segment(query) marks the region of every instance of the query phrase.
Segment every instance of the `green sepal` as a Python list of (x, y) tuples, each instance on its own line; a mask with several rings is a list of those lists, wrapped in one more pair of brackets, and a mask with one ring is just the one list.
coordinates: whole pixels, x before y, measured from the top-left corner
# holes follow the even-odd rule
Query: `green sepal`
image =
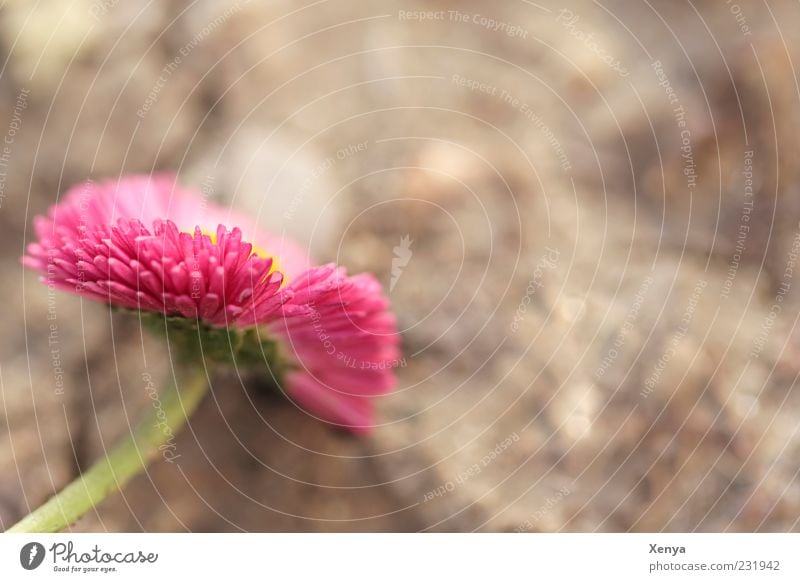
[(275, 382), (282, 387), (284, 374), (296, 367), (283, 352), (278, 341), (267, 334), (263, 329), (252, 327), (246, 329), (213, 327), (202, 322), (181, 317), (166, 316), (162, 314), (141, 312), (141, 323), (157, 335), (166, 339), (169, 343), (172, 355), (184, 362), (195, 363), (205, 359), (218, 364), (234, 366), (238, 369), (256, 370), (265, 366)]

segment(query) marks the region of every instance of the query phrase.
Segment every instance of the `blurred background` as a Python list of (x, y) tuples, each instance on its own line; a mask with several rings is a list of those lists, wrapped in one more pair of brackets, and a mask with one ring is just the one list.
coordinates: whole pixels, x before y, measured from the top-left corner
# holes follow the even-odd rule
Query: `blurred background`
[(397, 392), (379, 402), (380, 425), (371, 437), (359, 440), (315, 421), (289, 403), (266, 395), (259, 379), (222, 375), (178, 442), (179, 463), (158, 463), (72, 528), (77, 531), (792, 531), (800, 530), (800, 413), (797, 260), (800, 253), (798, 4), (790, 1), (564, 2), (221, 1), (7, 0), (0, 9), (0, 241), (2, 245), (0, 379), (0, 525), (7, 527), (89, 466), (149, 404), (142, 372), (166, 379), (170, 366), (158, 341), (101, 305), (51, 291), (18, 264), (34, 218), (77, 181), (170, 170), (220, 204), (246, 211), (266, 227), (309, 246), (318, 259), (377, 274), (386, 287), (403, 330), (405, 356)]

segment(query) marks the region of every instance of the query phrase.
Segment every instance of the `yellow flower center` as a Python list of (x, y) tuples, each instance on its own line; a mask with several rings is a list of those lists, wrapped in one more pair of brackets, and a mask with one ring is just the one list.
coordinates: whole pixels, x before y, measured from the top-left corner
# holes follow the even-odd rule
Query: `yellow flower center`
[[(276, 271), (280, 271), (283, 275), (283, 279), (281, 285), (282, 286), (286, 283), (287, 279), (286, 274), (282, 272), (278, 258), (275, 256), (270, 254), (256, 245), (251, 243), (251, 252), (250, 256), (254, 256), (263, 259), (272, 258), (272, 264), (265, 278), (266, 279)], [(201, 233), (206, 236), (208, 236), (213, 244), (217, 244), (216, 232), (204, 229), (201, 229)], [(194, 230), (188, 234), (194, 234)]]

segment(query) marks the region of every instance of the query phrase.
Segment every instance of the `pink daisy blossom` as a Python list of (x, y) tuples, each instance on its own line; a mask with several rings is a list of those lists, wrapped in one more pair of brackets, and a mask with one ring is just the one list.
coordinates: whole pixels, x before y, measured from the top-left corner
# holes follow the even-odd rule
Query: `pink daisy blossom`
[(29, 245), (22, 264), (42, 274), (42, 280), (63, 290), (116, 306), (184, 318), (217, 328), (245, 329), (257, 326), (259, 334), (278, 340), (289, 367), (282, 387), (290, 397), (319, 418), (362, 434), (373, 428), (373, 398), (391, 391), (395, 384), (394, 369), (400, 358), (396, 322), (379, 283), (370, 275), (348, 276), (344, 269), (332, 265), (311, 267), (304, 251), (290, 242), (260, 230), (252, 222), (204, 199), (201, 194), (176, 186), (174, 176), (129, 176), (116, 182), (86, 183), (70, 188), (61, 202), (33, 221), (37, 241)]

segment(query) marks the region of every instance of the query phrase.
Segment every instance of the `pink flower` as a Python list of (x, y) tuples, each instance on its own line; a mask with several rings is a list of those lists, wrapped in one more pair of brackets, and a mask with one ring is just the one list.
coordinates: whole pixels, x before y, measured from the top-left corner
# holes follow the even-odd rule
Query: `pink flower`
[(70, 292), (117, 306), (187, 318), (209, 326), (242, 329), (258, 326), (259, 333), (279, 341), (291, 370), (284, 375), (286, 393), (316, 416), (356, 432), (367, 432), (373, 425), (373, 397), (389, 392), (395, 385), (394, 367), (400, 359), (396, 323), (379, 283), (370, 275), (347, 276), (344, 269), (333, 266), (311, 267), (305, 254), (294, 244), (259, 230), (251, 221), (204, 200), (200, 194), (179, 187), (172, 176), (130, 176), (117, 182), (85, 183), (68, 190), (63, 200), (33, 222), (38, 241), (29, 245), (22, 264), (41, 273), (43, 281)]

